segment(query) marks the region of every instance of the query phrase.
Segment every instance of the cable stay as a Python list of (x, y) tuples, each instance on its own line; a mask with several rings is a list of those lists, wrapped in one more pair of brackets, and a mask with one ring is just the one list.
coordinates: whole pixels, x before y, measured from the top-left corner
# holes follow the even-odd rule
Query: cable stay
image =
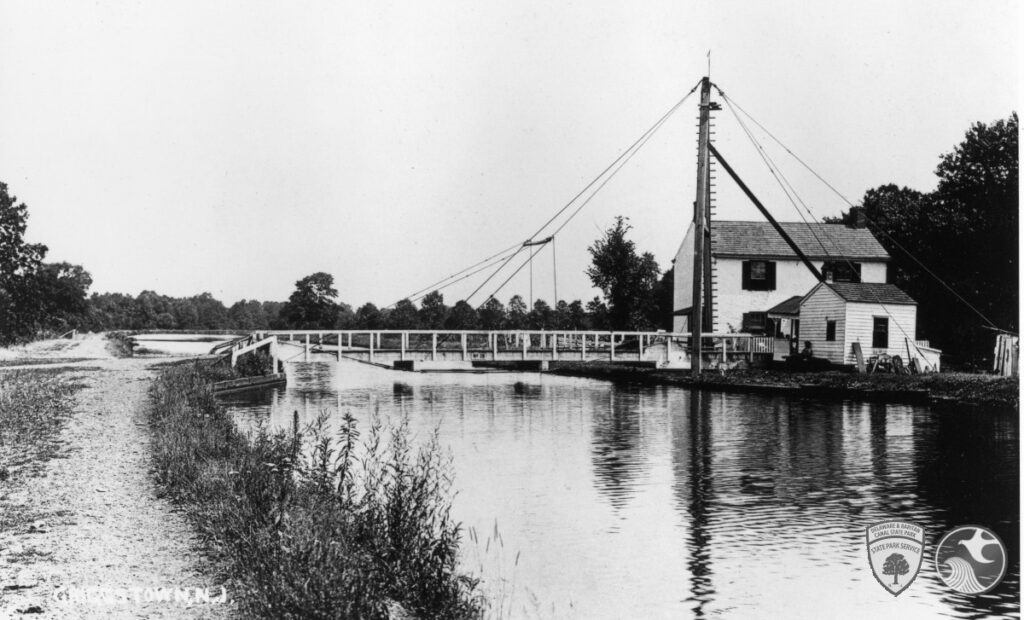
[[(719, 86), (714, 85), (715, 89), (727, 104), (748, 137), (756, 143), (751, 133), (735, 110), (738, 110), (759, 128), (786, 152), (825, 186), (851, 208), (857, 206), (838, 190), (747, 111), (723, 92)], [(960, 294), (948, 283), (929, 268), (911, 252), (902, 245), (862, 210), (861, 213), (874, 232), (881, 234), (930, 276), (979, 317), (991, 328), (1000, 331), (1004, 331)], [(805, 203), (808, 214), (815, 218)], [(760, 153), (764, 148), (757, 144)], [(835, 247), (835, 241), (830, 239)], [(847, 263), (853, 264), (847, 259)]]
[[(696, 85), (591, 181), (566, 203), (522, 244), (520, 251), (533, 246), (535, 239), (551, 226), (570, 208), (586, 196), (561, 224), (556, 227), (549, 238), (556, 236), (594, 197), (650, 139), (679, 108), (690, 98), (700, 85), (699, 81)], [(520, 253), (516, 252), (510, 256), (465, 298), (467, 302), (478, 293)], [(478, 308), (497, 295), (510, 279), (507, 279), (489, 294)], [(524, 264), (514, 271), (518, 273), (526, 265)], [(533, 259), (534, 254), (529, 257), (528, 261)]]

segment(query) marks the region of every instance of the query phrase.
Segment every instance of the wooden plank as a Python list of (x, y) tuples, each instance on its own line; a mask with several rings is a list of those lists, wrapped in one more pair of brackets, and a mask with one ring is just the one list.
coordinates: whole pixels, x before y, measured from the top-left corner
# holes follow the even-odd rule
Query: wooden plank
[(857, 369), (859, 373), (864, 373), (866, 369), (865, 363), (861, 347), (859, 342), (852, 343), (854, 357), (855, 355)]

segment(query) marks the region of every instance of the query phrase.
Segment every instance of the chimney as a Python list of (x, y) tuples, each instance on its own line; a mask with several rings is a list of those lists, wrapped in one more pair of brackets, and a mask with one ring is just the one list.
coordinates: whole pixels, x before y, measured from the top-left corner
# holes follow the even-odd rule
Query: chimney
[(853, 228), (867, 228), (867, 218), (865, 214), (863, 206), (855, 206), (850, 208), (850, 215), (852, 219), (852, 224), (849, 225)]

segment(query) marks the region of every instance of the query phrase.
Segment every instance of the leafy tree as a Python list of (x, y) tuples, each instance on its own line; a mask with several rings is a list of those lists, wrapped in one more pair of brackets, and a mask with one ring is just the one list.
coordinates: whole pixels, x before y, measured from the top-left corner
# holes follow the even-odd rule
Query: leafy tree
[(611, 322), (607, 306), (600, 298), (595, 296), (586, 306), (586, 312), (589, 323), (588, 328), (592, 330), (611, 330)]
[(368, 302), (358, 308), (355, 315), (356, 326), (359, 328), (374, 329), (383, 329), (385, 316), (374, 303)]
[(403, 330), (412, 330), (419, 329), (420, 323), (419, 312), (413, 303), (408, 299), (403, 299), (396, 304), (389, 314), (385, 323), (388, 329)]
[(514, 295), (510, 300), (508, 304), (507, 317), (507, 325), (509, 329), (520, 330), (527, 328), (527, 306), (520, 295)]
[(263, 304), (258, 301), (254, 300), (249, 301), (244, 299), (232, 305), (228, 310), (228, 317), (230, 322), (233, 327), (244, 330), (259, 330), (269, 328), (269, 320), (266, 314)]
[(534, 306), (527, 318), (527, 324), (530, 329), (538, 330), (554, 328), (554, 312), (546, 301), (538, 299), (534, 302)]
[(584, 330), (588, 329), (588, 317), (580, 300), (575, 300), (568, 305), (566, 312), (566, 329), (580, 330)]
[(329, 329), (335, 326), (338, 315), (338, 307), (335, 300), (339, 294), (334, 287), (334, 277), (324, 272), (318, 272), (303, 278), (296, 282), (296, 288), (281, 311), (281, 317), (288, 327), (300, 329)]
[[(1019, 252), (1018, 119), (1016, 114), (990, 124), (975, 123), (952, 152), (942, 155), (937, 170), (938, 188), (930, 194), (891, 184), (866, 191), (861, 208), (869, 227), (893, 258), (888, 277), (918, 302), (918, 338), (930, 340), (950, 355), (979, 360), (991, 355), (993, 335), (982, 327), (986, 323), (968, 304), (978, 310), (999, 328), (1017, 331), (1019, 307)], [(854, 226), (859, 215), (852, 209), (838, 220)]]
[(475, 308), (465, 301), (460, 299), (453, 307), (445, 325), (446, 329), (461, 330), (474, 330), (479, 328), (479, 317)]
[(7, 184), (0, 182), (0, 287), (4, 287), (10, 278), (35, 271), (41, 264), (47, 252), (47, 246), (40, 244), (28, 244), (23, 240), (27, 225), (28, 214), (26, 205), (18, 202), (16, 197), (9, 194)]
[(479, 311), (480, 327), (486, 330), (496, 330), (503, 329), (506, 325), (506, 310), (503, 304), (498, 300), (492, 297), (488, 299)]
[(603, 292), (608, 308), (609, 319), (612, 329), (649, 329), (652, 325), (650, 317), (656, 304), (654, 288), (658, 281), (659, 268), (652, 254), (648, 253), (638, 254), (633, 241), (627, 239), (627, 234), (631, 227), (626, 217), (618, 216), (614, 225), (588, 249), (592, 257), (592, 266), (585, 270), (593, 284)]
[(898, 553), (893, 553), (887, 557), (883, 564), (882, 573), (885, 575), (894, 575), (893, 585), (898, 584), (898, 576), (907, 574), (910, 570), (910, 566), (903, 555)]
[(35, 324), (32, 283), (27, 279), (38, 271), (47, 252), (46, 246), (39, 244), (28, 244), (24, 240), (28, 216), (27, 205), (18, 202), (16, 197), (9, 194), (7, 185), (0, 182), (0, 341), (7, 342), (32, 336)]
[(442, 329), (448, 316), (449, 308), (445, 305), (443, 295), (438, 291), (434, 291), (424, 296), (421, 302), (420, 315), (420, 325), (425, 329)]

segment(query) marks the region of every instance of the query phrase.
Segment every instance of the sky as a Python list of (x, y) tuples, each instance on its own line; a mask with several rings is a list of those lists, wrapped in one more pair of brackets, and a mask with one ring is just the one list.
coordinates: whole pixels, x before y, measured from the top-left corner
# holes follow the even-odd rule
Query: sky
[[(320, 270), (332, 274), (343, 302), (385, 306), (515, 244), (524, 242), (681, 99), (707, 72), (724, 93), (854, 204), (871, 188), (890, 183), (930, 192), (940, 155), (954, 149), (972, 123), (998, 121), (1019, 108), (1021, 11), (1014, 0), (975, 2), (938, 0), (830, 2), (551, 1), (317, 2), (0, 1), (0, 179), (29, 208), (28, 240), (49, 245), (48, 260), (81, 264), (93, 275), (93, 292), (157, 292), (178, 297), (208, 292), (228, 304), (241, 299), (286, 300), (298, 279)], [(688, 226), (695, 194), (697, 95), (690, 96), (617, 175), (539, 253), (533, 265), (533, 297), (562, 299), (587, 301), (596, 294), (584, 272), (591, 259), (586, 249), (621, 215), (629, 218), (631, 239), (667, 270)], [(801, 215), (781, 190), (728, 106), (715, 115), (715, 145), (780, 221), (799, 221)], [(835, 216), (848, 207), (746, 118), (757, 139), (806, 204), (803, 218)], [(762, 219), (723, 173), (718, 180), (714, 218)], [(525, 268), (495, 296), (530, 295), (530, 268)], [(487, 273), (443, 290), (449, 305), (469, 294)], [(507, 278), (500, 274), (470, 300), (478, 305)]]

